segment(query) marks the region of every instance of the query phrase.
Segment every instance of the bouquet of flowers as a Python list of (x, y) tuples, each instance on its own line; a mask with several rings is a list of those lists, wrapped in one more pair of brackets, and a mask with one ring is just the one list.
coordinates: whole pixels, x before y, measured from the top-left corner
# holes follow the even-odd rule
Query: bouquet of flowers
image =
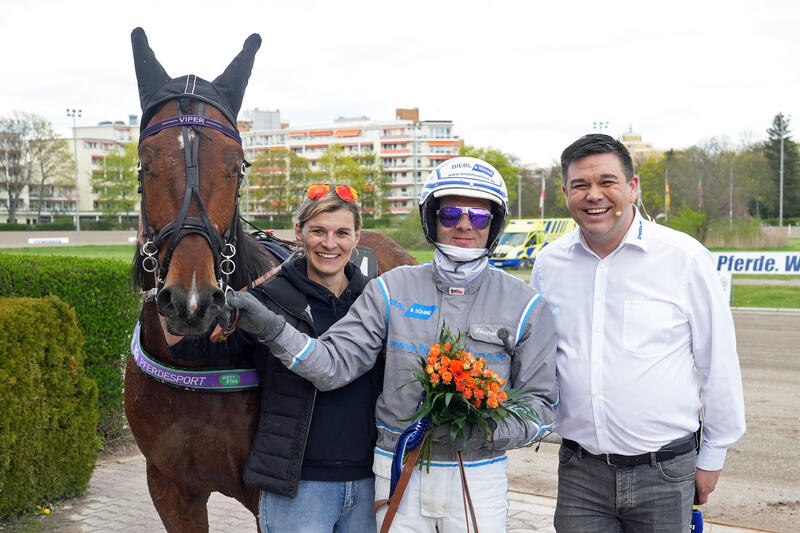
[[(484, 358), (477, 356), (460, 346), (463, 334), (454, 337), (447, 327), (442, 326), (439, 342), (430, 346), (427, 356), (420, 356), (420, 369), (410, 369), (415, 378), (422, 386), (423, 394), (416, 412), (408, 420), (432, 428), (449, 424), (449, 442), (452, 447), (457, 439), (461, 439), (466, 449), (467, 437), (464, 431), (467, 424), (472, 424), (487, 434), (493, 432), (487, 420), (492, 419), (497, 424), (505, 425), (510, 417), (523, 421), (532, 421), (538, 423), (538, 416), (529, 403), (520, 397), (526, 391), (519, 389), (501, 389), (507, 382), (487, 366)], [(432, 446), (431, 431), (427, 431), (422, 442), (417, 462), (421, 470), (425, 463), (429, 468)]]

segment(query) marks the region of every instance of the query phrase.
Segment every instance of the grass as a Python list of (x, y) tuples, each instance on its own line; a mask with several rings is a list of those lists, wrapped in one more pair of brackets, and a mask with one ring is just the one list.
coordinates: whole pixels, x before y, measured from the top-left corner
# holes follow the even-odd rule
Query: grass
[(791, 237), (789, 240), (789, 244), (785, 246), (769, 248), (762, 248), (755, 250), (747, 250), (739, 248), (709, 248), (710, 251), (715, 252), (738, 252), (751, 251), (758, 252), (781, 251), (800, 251), (800, 237)]
[(733, 287), (733, 294), (734, 306), (739, 307), (782, 308), (791, 308), (795, 309), (800, 308), (800, 287), (762, 286), (745, 286), (737, 285)]
[(92, 257), (123, 260), (129, 262), (133, 260), (134, 249), (133, 245), (87, 245), (83, 246), (59, 246), (37, 247), (0, 248), (0, 253), (19, 255), (71, 256), (84, 257)]
[[(785, 308), (800, 308), (800, 287), (764, 286), (751, 286), (735, 285), (734, 290), (734, 305), (740, 307)], [(45, 255), (56, 256), (73, 256), (107, 258), (130, 262), (133, 256), (133, 245), (88, 245), (84, 246), (63, 246), (10, 248), (0, 249), (0, 253)], [(417, 259), (420, 264), (432, 260), (434, 253), (432, 249), (413, 249), (408, 252)], [(780, 279), (798, 279), (799, 275), (750, 275), (734, 275), (734, 278), (765, 279), (775, 280)], [(508, 273), (528, 279), (529, 270), (508, 269)], [(800, 237), (791, 244), (800, 250)]]

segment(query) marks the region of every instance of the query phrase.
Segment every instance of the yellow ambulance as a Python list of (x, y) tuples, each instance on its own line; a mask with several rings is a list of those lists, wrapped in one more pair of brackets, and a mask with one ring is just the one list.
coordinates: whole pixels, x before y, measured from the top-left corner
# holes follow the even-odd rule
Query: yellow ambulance
[(499, 240), (498, 244), (489, 259), (491, 265), (504, 268), (530, 269), (539, 250), (553, 240), (578, 227), (572, 218), (553, 218), (551, 219), (514, 219), (510, 220)]

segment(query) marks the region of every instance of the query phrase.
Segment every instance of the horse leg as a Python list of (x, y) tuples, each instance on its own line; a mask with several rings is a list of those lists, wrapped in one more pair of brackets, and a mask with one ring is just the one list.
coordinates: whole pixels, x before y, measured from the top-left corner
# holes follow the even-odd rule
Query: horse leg
[(188, 493), (166, 476), (152, 463), (148, 460), (146, 471), (149, 491), (153, 502), (165, 528), (168, 533), (199, 533), (208, 532), (208, 525), (207, 502), (211, 493)]

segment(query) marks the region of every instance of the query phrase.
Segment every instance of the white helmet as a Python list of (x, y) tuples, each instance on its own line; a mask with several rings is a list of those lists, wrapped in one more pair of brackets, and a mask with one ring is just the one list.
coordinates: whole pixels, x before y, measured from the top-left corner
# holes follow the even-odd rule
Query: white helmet
[(419, 201), (420, 216), (423, 229), (427, 241), (433, 244), (436, 240), (436, 212), (438, 208), (438, 198), (445, 196), (462, 196), (486, 199), (493, 202), (492, 211), (493, 216), (489, 233), (487, 247), (490, 253), (494, 248), (504, 227), (504, 222), (508, 212), (508, 195), (505, 182), (498, 170), (485, 161), (471, 157), (456, 157), (443, 162), (430, 172), (423, 187)]

